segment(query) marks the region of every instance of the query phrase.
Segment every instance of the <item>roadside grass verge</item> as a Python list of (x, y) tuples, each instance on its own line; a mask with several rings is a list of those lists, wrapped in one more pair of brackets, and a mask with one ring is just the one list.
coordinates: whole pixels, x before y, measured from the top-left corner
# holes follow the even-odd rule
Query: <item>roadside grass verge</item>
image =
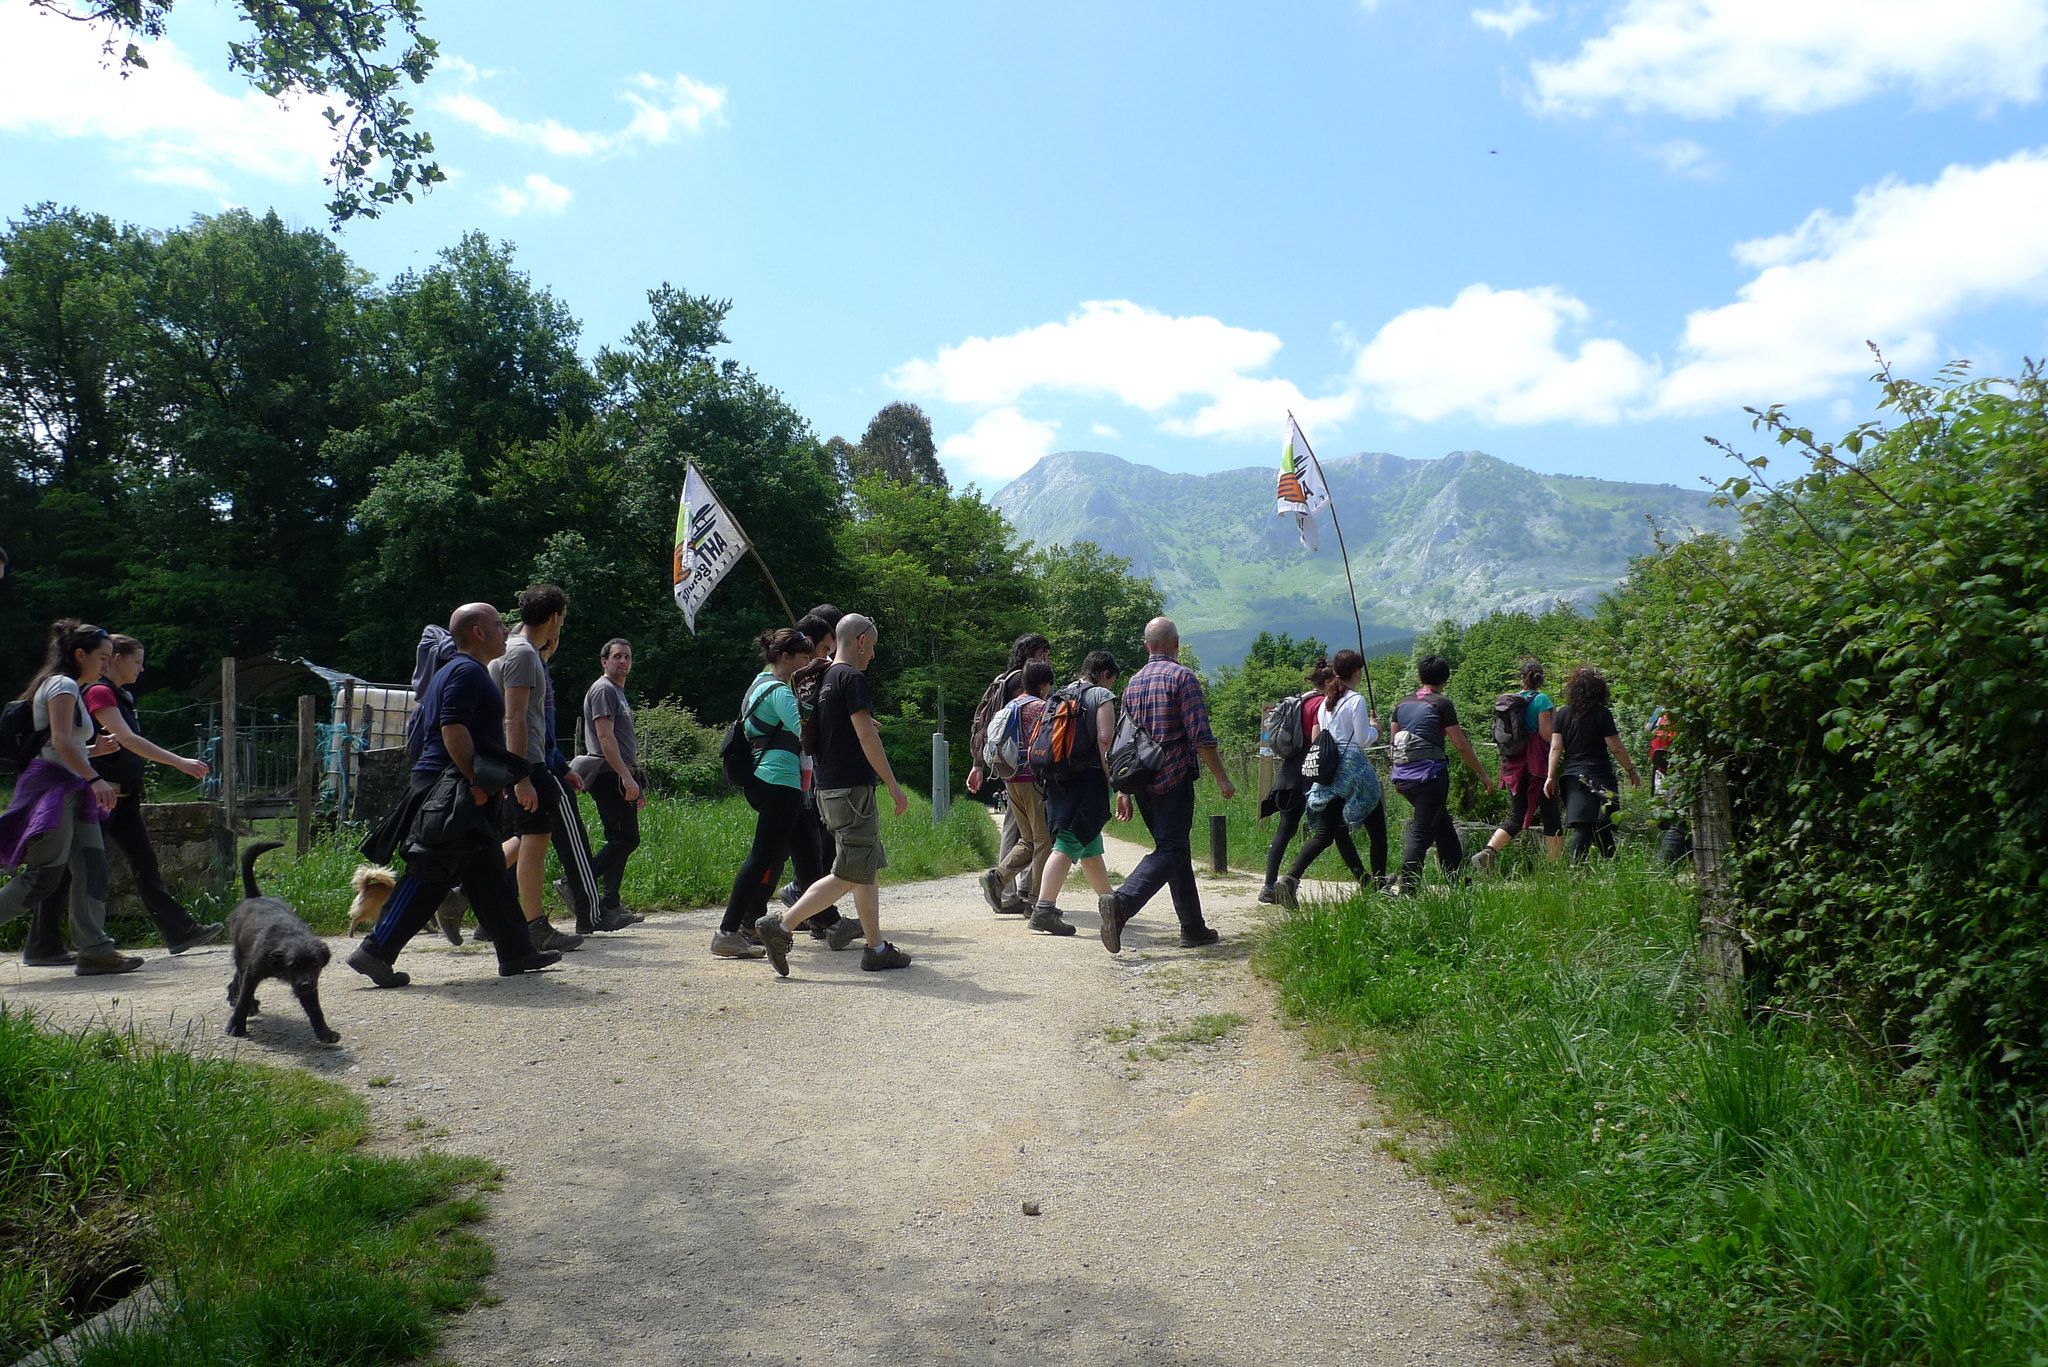
[(1826, 1025), (1780, 1017), (1759, 1024), (1703, 1010), (1692, 962), (1696, 917), (1691, 895), (1627, 857), (1583, 874), (1543, 868), (1522, 879), (1408, 898), (1367, 895), (1304, 907), (1275, 921), (1258, 957), (1289, 1011), (1345, 1051), (1417, 1136), (1402, 1151), (1435, 1179), (1461, 1184), (1493, 1209), (1522, 1216), (1507, 1256), (1558, 1311), (1562, 1333), (1629, 1362), (1955, 1364), (2032, 1367), (2048, 1362), (2048, 1165), (2026, 1135), (1995, 1131), (1955, 1095), (1912, 1087)]
[(107, 1029), (65, 1035), (40, 1030), (27, 1013), (0, 1005), (0, 1361), (10, 1361), (149, 1282), (162, 1289), (167, 1309), (155, 1323), (95, 1335), (73, 1360), (96, 1367), (210, 1367), (225, 1363), (381, 1363), (417, 1360), (433, 1351), (442, 1314), (475, 1302), (492, 1261), (489, 1247), (466, 1228), (484, 1213), (474, 1191), (494, 1177), (488, 1163), (440, 1154), (394, 1159), (364, 1152), (365, 1107), (339, 1087), (293, 1072), (198, 1058)]
[[(710, 801), (654, 798), (641, 813), (641, 843), (628, 864), (621, 895), (626, 904), (639, 910), (682, 911), (723, 904), (752, 840), (756, 814), (741, 796)], [(304, 859), (293, 857), (291, 821), (261, 822), (244, 840), (283, 838), (288, 847), (263, 856), (256, 869), (263, 892), (286, 899), (317, 932), (336, 935), (346, 929), (353, 871), (361, 861), (356, 851), (367, 831), (358, 825), (320, 831)], [(982, 804), (957, 799), (944, 826), (933, 826), (929, 800), (909, 790), (909, 810), (902, 819), (889, 815), (883, 793), (882, 835), (890, 863), (880, 879), (884, 885), (923, 880), (988, 867), (995, 862), (998, 834)], [(111, 931), (125, 945), (160, 943), (154, 926), (129, 899), (110, 918)], [(207, 921), (224, 917), (241, 893), (237, 885), (197, 891), (182, 898), (194, 916)], [(18, 948), (26, 933), (26, 917), (0, 929), (0, 948)], [(583, 809), (594, 849), (604, 841), (593, 806), (585, 799)], [(551, 852), (548, 883), (562, 874)], [(545, 896), (559, 910), (551, 885)]]

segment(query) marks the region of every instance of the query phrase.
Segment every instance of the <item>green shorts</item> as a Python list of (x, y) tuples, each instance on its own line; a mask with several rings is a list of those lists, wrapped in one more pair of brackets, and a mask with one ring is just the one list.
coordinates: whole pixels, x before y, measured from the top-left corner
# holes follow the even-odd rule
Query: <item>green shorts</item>
[(832, 876), (857, 885), (874, 884), (887, 861), (879, 833), (879, 818), (874, 785), (853, 788), (819, 789), (816, 794), (819, 817), (836, 842), (836, 856), (831, 870)]
[(1105, 848), (1103, 836), (1099, 833), (1088, 844), (1082, 845), (1073, 832), (1063, 831), (1054, 836), (1053, 849), (1075, 861), (1103, 855)]

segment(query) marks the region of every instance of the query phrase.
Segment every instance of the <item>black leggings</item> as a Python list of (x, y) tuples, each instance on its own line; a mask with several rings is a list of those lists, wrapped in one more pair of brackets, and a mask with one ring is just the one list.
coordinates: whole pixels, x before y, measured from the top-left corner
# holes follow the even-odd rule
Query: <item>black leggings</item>
[(1270, 888), (1276, 883), (1284, 855), (1302, 823), (1304, 811), (1300, 794), (1292, 794), (1293, 805), (1276, 806), (1276, 827), (1267, 852), (1265, 879), (1264, 885)]
[(751, 777), (745, 785), (745, 796), (758, 815), (751, 850), (737, 872), (720, 928), (728, 933), (750, 927), (762, 917), (796, 837), (804, 798), (800, 788), (762, 782)]
[[(1310, 833), (1289, 869), (1288, 877), (1299, 880), (1322, 854), (1334, 844), (1346, 866), (1354, 877), (1362, 880), (1367, 873), (1343, 818), (1344, 802), (1334, 801), (1309, 818)], [(1373, 876), (1384, 877), (1387, 868), (1388, 840), (1384, 806), (1383, 802), (1370, 812), (1360, 826), (1367, 834)]]

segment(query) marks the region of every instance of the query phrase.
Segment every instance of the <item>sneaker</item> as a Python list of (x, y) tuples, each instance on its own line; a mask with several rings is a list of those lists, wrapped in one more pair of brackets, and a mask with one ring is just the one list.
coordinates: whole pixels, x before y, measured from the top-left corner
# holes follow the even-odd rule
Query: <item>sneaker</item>
[(534, 950), (509, 962), (501, 960), (496, 971), (500, 977), (512, 977), (545, 969), (559, 962), (562, 955), (557, 951), (546, 951)]
[(480, 921), (471, 935), (472, 940), (479, 944), (490, 944), (494, 943), (494, 937), (488, 928)]
[(1032, 901), (1013, 894), (1001, 902), (997, 909), (999, 915), (1014, 916), (1029, 916), (1034, 909)]
[(799, 889), (795, 883), (791, 882), (780, 889), (778, 895), (779, 899), (786, 908), (793, 908), (801, 897), (802, 889)]
[(1276, 884), (1269, 884), (1263, 888), (1256, 898), (1257, 902), (1261, 904), (1278, 905), (1280, 900)]
[(1496, 865), (1497, 853), (1492, 847), (1484, 847), (1472, 855), (1468, 862), (1473, 871), (1482, 874), (1492, 872)]
[(850, 917), (843, 917), (828, 927), (824, 939), (829, 949), (836, 952), (842, 951), (863, 938), (864, 933), (858, 920)]
[(410, 978), (408, 973), (398, 970), (370, 952), (368, 946), (359, 946), (351, 954), (346, 962), (354, 970), (368, 977), (380, 988), (400, 988), (409, 984)]
[(912, 961), (911, 956), (885, 940), (880, 946), (865, 948), (860, 967), (865, 971), (883, 971), (908, 967)]
[(714, 932), (710, 945), (710, 951), (713, 956), (728, 959), (753, 959), (762, 957), (765, 951), (762, 947), (750, 942), (737, 932), (719, 930)]
[(125, 974), (141, 967), (144, 961), (141, 957), (121, 954), (111, 949), (79, 953), (76, 957), (74, 971), (77, 976), (93, 976)]
[(1217, 943), (1220, 939), (1220, 934), (1215, 928), (1204, 925), (1198, 929), (1192, 930), (1183, 929), (1180, 938), (1180, 945), (1184, 948), (1199, 948)]
[(1063, 919), (1058, 909), (1052, 906), (1046, 906), (1032, 912), (1027, 923), (1029, 930), (1058, 937), (1070, 936), (1076, 934), (1076, 927)]
[(598, 917), (593, 923), (594, 930), (600, 932), (616, 932), (640, 923), (646, 918), (641, 914), (629, 911), (620, 906), (614, 905), (601, 908)]
[(1100, 935), (1103, 945), (1111, 954), (1120, 952), (1122, 927), (1129, 918), (1121, 909), (1118, 895), (1113, 892), (1098, 895), (1098, 912), (1101, 919)]
[(225, 930), (225, 922), (199, 924), (186, 936), (174, 942), (167, 942), (167, 949), (171, 955), (181, 955), (190, 949), (219, 941)]
[(769, 962), (779, 976), (787, 977), (789, 973), (788, 954), (794, 943), (792, 935), (784, 926), (780, 914), (769, 914), (763, 916), (755, 927)]
[(1275, 902), (1285, 908), (1291, 910), (1296, 909), (1298, 904), (1298, 879), (1293, 876), (1283, 876), (1275, 885)]
[(978, 883), (988, 904), (996, 914), (1006, 914), (1005, 893), (997, 870), (990, 868), (979, 876)]
[(53, 950), (34, 950), (24, 949), (21, 962), (24, 967), (71, 967), (76, 961), (76, 956), (69, 950), (61, 946)]
[(452, 946), (460, 946), (463, 942), (462, 924), (464, 915), (463, 905), (445, 896), (442, 902), (436, 909), (434, 919), (440, 931)]
[(527, 923), (528, 936), (533, 950), (541, 952), (567, 952), (579, 948), (583, 942), (581, 936), (564, 933), (553, 927), (546, 915)]
[(809, 919), (804, 924), (804, 929), (813, 940), (822, 942), (827, 940), (833, 927), (839, 924), (845, 918), (837, 918), (827, 921), (823, 912)]

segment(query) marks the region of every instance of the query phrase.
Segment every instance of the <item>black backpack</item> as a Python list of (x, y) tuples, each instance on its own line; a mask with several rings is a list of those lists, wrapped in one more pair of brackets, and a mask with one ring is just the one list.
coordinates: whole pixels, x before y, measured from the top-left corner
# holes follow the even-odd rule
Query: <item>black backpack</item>
[(1527, 710), (1531, 696), (1521, 692), (1506, 692), (1497, 696), (1493, 703), (1492, 739), (1502, 757), (1508, 759), (1520, 758), (1526, 754), (1531, 737), (1527, 723)]
[(33, 703), (31, 699), (18, 699), (7, 703), (0, 713), (0, 758), (18, 769), (24, 768), (37, 757), (49, 740), (49, 730), (33, 727)]
[(754, 777), (762, 754), (771, 749), (801, 754), (798, 738), (779, 723), (765, 728), (763, 737), (757, 740), (745, 734), (748, 721), (760, 726), (758, 714), (761, 705), (772, 691), (772, 685), (759, 690), (750, 704), (743, 705), (743, 711), (726, 729), (718, 751), (725, 777), (735, 788), (743, 788), (746, 781)]
[(1166, 761), (1161, 747), (1127, 711), (1121, 715), (1108, 760), (1109, 781), (1115, 792), (1133, 794), (1149, 787), (1157, 778)]

